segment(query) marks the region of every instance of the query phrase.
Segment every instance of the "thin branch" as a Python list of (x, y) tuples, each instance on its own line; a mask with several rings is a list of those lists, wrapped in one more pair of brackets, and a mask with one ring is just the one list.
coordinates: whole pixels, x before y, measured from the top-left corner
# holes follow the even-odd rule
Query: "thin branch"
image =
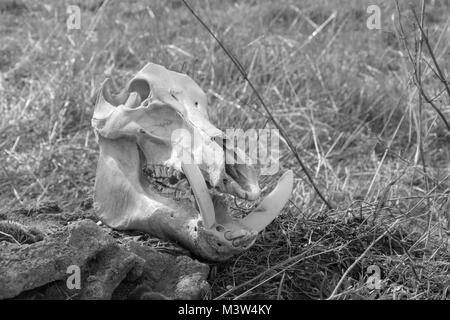
[[(450, 131), (450, 125), (446, 119), (444, 115), (436, 105), (431, 98), (430, 99), (421, 86), (418, 86), (419, 91), (427, 103), (431, 105), (433, 109), (437, 112), (439, 116), (442, 120), (446, 126), (449, 131)], [(417, 85), (416, 79), (414, 76), (414, 81)]]
[(450, 88), (440, 67), (439, 63), (438, 63), (433, 51), (429, 42), (429, 40), (421, 25), (419, 21), (419, 19), (413, 7), (411, 7), (412, 12), (420, 30), (424, 41), (427, 47), (434, 64), (437, 72), (438, 72), (440, 81), (442, 82), (445, 87), (450, 100)]
[[(433, 100), (429, 98), (422, 86), (415, 67), (415, 61), (409, 48), (408, 42), (403, 27), (401, 20), (401, 11), (397, 0), (395, 0), (398, 15), (399, 31), (399, 35), (402, 41), (411, 63), (413, 67), (414, 72), (413, 79), (415, 85), (426, 102), (433, 108), (444, 123), (448, 131), (450, 131), (450, 125), (441, 111), (436, 105)], [(426, 35), (423, 38), (430, 52), (432, 52), (433, 52)], [(419, 25), (420, 25), (417, 15), (413, 12), (416, 18)], [(437, 62), (433, 59), (436, 68), (438, 68)], [(439, 68), (437, 72), (442, 75), (442, 73)], [(423, 29), (421, 28), (422, 35), (424, 35)], [(431, 53), (431, 56), (434, 57), (434, 53)], [(448, 85), (445, 90), (447, 91)], [(441, 75), (440, 78), (444, 78)], [(445, 80), (443, 84), (446, 84)]]

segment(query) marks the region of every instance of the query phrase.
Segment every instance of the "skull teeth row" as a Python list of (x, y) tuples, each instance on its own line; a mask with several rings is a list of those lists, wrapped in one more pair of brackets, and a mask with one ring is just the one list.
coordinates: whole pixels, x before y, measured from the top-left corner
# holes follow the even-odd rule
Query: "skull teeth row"
[(147, 178), (151, 184), (153, 188), (161, 194), (168, 197), (178, 200), (187, 199), (194, 203), (195, 199), (193, 195), (189, 184), (184, 174), (181, 172), (173, 168), (160, 165), (150, 165), (143, 169), (144, 174)]
[(175, 184), (179, 181), (185, 179), (185, 177), (183, 173), (171, 167), (167, 167), (163, 165), (150, 165), (145, 168), (144, 167), (144, 172), (149, 178), (160, 179), (171, 179), (172, 183), (169, 183), (173, 185)]

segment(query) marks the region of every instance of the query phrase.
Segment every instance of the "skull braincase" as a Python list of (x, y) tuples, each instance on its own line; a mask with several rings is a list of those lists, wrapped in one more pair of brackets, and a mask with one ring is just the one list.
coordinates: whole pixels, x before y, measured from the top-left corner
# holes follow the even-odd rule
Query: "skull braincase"
[(176, 241), (200, 257), (212, 260), (224, 260), (248, 248), (254, 243), (257, 234), (278, 215), (287, 201), (292, 189), (292, 172), (288, 171), (281, 177), (278, 186), (245, 219), (237, 220), (231, 218), (223, 193), (254, 201), (258, 199), (260, 194), (256, 171), (250, 166), (225, 163), (226, 155), (236, 156), (233, 150), (227, 147), (225, 134), (211, 123), (208, 116), (206, 95), (190, 77), (151, 63), (145, 66), (128, 84), (120, 94), (115, 95), (110, 92), (111, 79), (106, 80), (103, 84), (96, 103), (92, 121), (100, 147), (100, 152), (96, 175), (95, 194), (96, 211), (103, 222), (114, 228), (142, 230), (164, 239)]

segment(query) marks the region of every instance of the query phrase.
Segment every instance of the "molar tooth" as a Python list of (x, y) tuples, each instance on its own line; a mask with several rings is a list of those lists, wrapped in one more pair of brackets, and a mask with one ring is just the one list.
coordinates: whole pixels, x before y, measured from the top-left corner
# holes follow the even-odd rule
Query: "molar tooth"
[(169, 169), (169, 178), (171, 178), (173, 182), (174, 181), (176, 180), (177, 181), (180, 179), (177, 176), (177, 170), (171, 167)]
[(180, 171), (177, 171), (176, 169), (176, 174), (178, 179), (181, 180), (185, 180), (186, 178), (184, 174)]
[(176, 190), (174, 196), (175, 199), (179, 200), (183, 198), (183, 192), (178, 190)]
[(155, 177), (156, 174), (155, 165), (148, 165), (146, 168), (146, 173), (151, 177)]
[(161, 166), (162, 177), (166, 178), (170, 176), (169, 170), (170, 168), (163, 166)]
[(156, 165), (155, 168), (156, 177), (160, 178), (164, 178), (165, 176), (165, 167), (161, 165)]
[(195, 199), (194, 195), (189, 191), (184, 193), (184, 198), (188, 200), (193, 203), (195, 203), (196, 200)]
[(170, 173), (169, 168), (163, 165), (157, 165), (157, 169), (158, 177), (162, 178), (166, 178), (170, 176)]
[(190, 194), (189, 192), (184, 191), (183, 194), (183, 198), (185, 199), (189, 199), (191, 195)]

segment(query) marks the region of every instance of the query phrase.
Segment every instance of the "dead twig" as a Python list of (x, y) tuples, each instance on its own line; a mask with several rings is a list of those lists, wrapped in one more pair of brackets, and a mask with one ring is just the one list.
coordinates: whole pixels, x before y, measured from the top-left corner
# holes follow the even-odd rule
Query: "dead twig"
[[(401, 19), (402, 15), (398, 1), (398, 0), (395, 1), (398, 17), (399, 32), (400, 38), (406, 51), (413, 68), (413, 80), (415, 85), (419, 91), (424, 100), (432, 107), (444, 123), (448, 131), (450, 131), (450, 125), (446, 119), (444, 115), (439, 108), (433, 101), (425, 91), (423, 87), (421, 78), (422, 76), (422, 72), (419, 72), (417, 68), (417, 63), (411, 53), (404, 29), (403, 28), (403, 24)], [(422, 27), (418, 17), (416, 13), (412, 7), (411, 7), (415, 20), (419, 27), (421, 34), (422, 39), (426, 46), (435, 66), (438, 79), (444, 84), (445, 90), (450, 97), (450, 89), (446, 81), (442, 71), (431, 47), (429, 40)]]

